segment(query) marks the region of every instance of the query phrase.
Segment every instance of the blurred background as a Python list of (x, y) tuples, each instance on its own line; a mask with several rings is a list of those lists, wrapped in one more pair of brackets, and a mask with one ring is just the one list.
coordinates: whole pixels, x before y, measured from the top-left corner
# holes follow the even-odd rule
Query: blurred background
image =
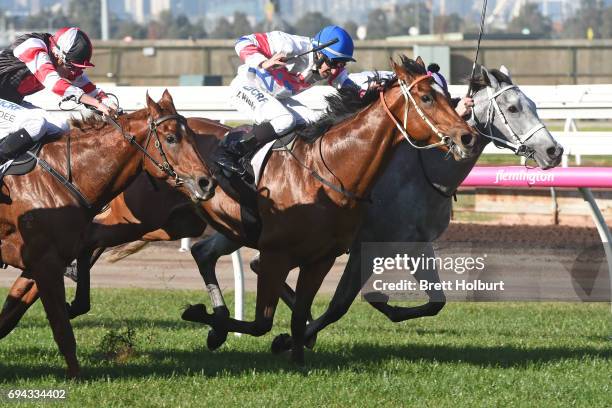
[[(323, 26), (334, 23), (345, 27), (355, 38), (357, 63), (352, 66), (353, 71), (388, 68), (388, 58), (399, 53), (414, 54), (414, 45), (421, 46), (420, 53), (437, 58), (452, 84), (461, 82), (471, 67), (482, 2), (467, 0), (241, 0), (0, 0), (0, 45), (6, 46), (20, 33), (35, 31), (53, 32), (57, 28), (72, 25), (81, 26), (95, 41), (95, 68), (90, 74), (94, 80), (126, 85), (228, 84), (239, 61), (233, 50), (233, 42), (241, 35), (259, 31), (281, 30), (311, 37)], [(489, 0), (485, 37), (480, 62), (492, 67), (507, 64), (520, 84), (555, 84), (612, 83), (612, 0)]]

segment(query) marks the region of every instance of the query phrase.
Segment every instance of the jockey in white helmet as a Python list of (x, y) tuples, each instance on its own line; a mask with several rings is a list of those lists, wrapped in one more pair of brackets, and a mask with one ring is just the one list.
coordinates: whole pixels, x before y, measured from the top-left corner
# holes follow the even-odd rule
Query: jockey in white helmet
[[(244, 64), (239, 67), (237, 75), (231, 83), (231, 101), (235, 108), (252, 119), (255, 123), (251, 131), (238, 142), (221, 143), (216, 160), (221, 166), (234, 172), (243, 173), (244, 169), (239, 162), (239, 158), (271, 141), (288, 133), (299, 123), (306, 123), (316, 120), (320, 115), (291, 98), (317, 83), (327, 84), (339, 88), (347, 86), (357, 87), (349, 78), (345, 66), (347, 62), (354, 61), (353, 56), (354, 45), (350, 35), (339, 26), (327, 26), (312, 38), (289, 34), (278, 31), (251, 34), (238, 39), (235, 48)], [(326, 44), (330, 44), (318, 51), (313, 52), (315, 48)]]

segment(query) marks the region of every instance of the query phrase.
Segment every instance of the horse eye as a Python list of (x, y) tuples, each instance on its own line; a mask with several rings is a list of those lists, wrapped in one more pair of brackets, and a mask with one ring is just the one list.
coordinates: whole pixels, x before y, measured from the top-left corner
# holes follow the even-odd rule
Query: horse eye
[(431, 95), (428, 94), (426, 95), (421, 96), (421, 99), (423, 103), (431, 103), (433, 101), (433, 97), (432, 99)]
[(168, 137), (167, 135), (166, 142), (169, 144), (173, 144), (177, 143), (177, 136), (175, 135), (169, 135)]
[(508, 109), (509, 112), (513, 113), (517, 113), (518, 111), (517, 107), (513, 105), (508, 108)]

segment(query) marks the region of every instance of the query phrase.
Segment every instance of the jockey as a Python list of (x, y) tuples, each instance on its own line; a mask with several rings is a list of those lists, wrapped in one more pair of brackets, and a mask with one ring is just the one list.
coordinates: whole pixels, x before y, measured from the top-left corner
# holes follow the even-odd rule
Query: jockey
[(53, 117), (50, 113), (22, 100), (24, 97), (46, 88), (61, 97), (75, 97), (77, 101), (94, 107), (106, 115), (113, 109), (118, 109), (107, 97), (105, 93), (94, 85), (83, 72), (85, 68), (94, 66), (90, 61), (92, 54), (92, 45), (87, 35), (77, 27), (59, 29), (54, 35), (46, 33), (33, 33), (22, 35), (10, 46), (0, 53), (0, 137), (4, 137), (0, 143), (0, 163), (19, 157), (43, 137), (47, 133), (58, 133), (69, 129), (66, 120)]
[(470, 97), (452, 98), (449, 92), (447, 82), (443, 75), (439, 73), (440, 67), (437, 63), (431, 63), (427, 68), (428, 74), (432, 76), (436, 84), (441, 87), (445, 94), (451, 101), (452, 106), (454, 106), (457, 113), (464, 119), (469, 116), (472, 112), (472, 108), (474, 105), (474, 100)]
[[(238, 161), (241, 157), (271, 141), (289, 133), (299, 123), (306, 123), (316, 120), (319, 115), (292, 98), (317, 83), (323, 83), (339, 88), (347, 86), (358, 87), (349, 79), (345, 66), (347, 62), (354, 61), (353, 56), (354, 45), (350, 35), (341, 27), (332, 25), (324, 28), (312, 38), (288, 34), (278, 31), (251, 34), (238, 39), (235, 48), (244, 64), (239, 67), (237, 75), (231, 83), (231, 103), (239, 111), (249, 116), (255, 123), (251, 131), (238, 141), (221, 142), (216, 159), (219, 165), (234, 172), (243, 173), (244, 169)], [(315, 48), (335, 40), (337, 41), (318, 51), (311, 52)]]

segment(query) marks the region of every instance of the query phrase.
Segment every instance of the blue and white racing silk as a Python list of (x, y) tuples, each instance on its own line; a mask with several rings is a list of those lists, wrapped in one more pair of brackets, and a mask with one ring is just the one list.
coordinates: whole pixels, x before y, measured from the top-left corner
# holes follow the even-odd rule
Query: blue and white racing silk
[(314, 53), (309, 53), (293, 60), (285, 66), (275, 69), (261, 69), (260, 65), (275, 54), (280, 52), (290, 57), (312, 50), (313, 46), (310, 38), (302, 36), (293, 35), (278, 31), (273, 31), (266, 33), (256, 33), (241, 37), (236, 42), (235, 49), (244, 64), (238, 68), (238, 76), (250, 82), (257, 88), (278, 99), (287, 98), (298, 94), (317, 83), (329, 85), (338, 88), (349, 85), (353, 85), (345, 68), (340, 69), (333, 75), (326, 79), (319, 76), (316, 71), (316, 63)]

